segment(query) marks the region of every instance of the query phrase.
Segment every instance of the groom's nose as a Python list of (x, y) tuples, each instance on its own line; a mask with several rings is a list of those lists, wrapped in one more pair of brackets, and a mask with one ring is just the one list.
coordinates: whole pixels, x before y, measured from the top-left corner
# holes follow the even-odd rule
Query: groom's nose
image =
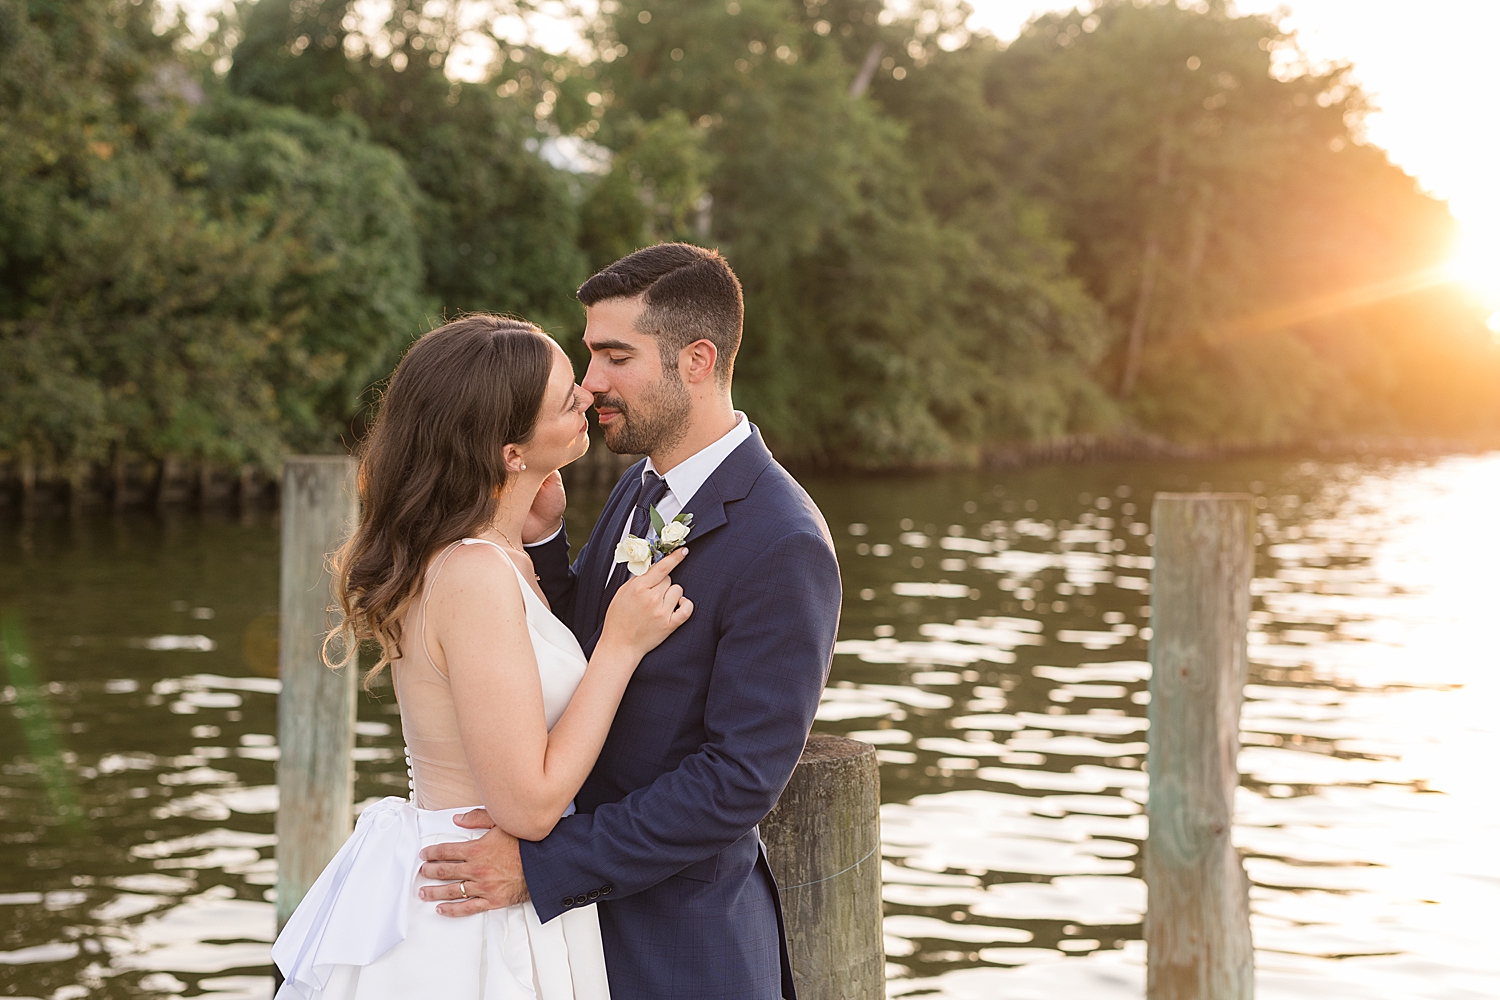
[(596, 398), (607, 393), (610, 388), (608, 380), (604, 378), (599, 361), (592, 358), (580, 386)]

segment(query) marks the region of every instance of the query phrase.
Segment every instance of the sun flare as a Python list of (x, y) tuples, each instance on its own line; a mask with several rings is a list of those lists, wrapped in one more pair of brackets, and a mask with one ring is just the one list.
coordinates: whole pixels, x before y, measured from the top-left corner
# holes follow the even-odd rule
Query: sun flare
[(1467, 234), (1461, 241), (1447, 266), (1449, 273), (1472, 289), (1492, 308), (1500, 311), (1500, 239), (1486, 239)]

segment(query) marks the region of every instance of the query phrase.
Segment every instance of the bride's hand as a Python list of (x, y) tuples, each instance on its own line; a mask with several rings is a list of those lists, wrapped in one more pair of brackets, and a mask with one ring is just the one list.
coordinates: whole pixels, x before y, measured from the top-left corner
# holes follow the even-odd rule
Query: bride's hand
[(691, 616), (694, 604), (683, 595), (683, 587), (673, 584), (669, 575), (681, 562), (689, 550), (683, 546), (661, 558), (644, 573), (623, 584), (612, 600), (607, 612), (601, 641), (616, 645), (637, 660), (656, 647)]
[(535, 498), (522, 528), (522, 541), (524, 545), (534, 544), (557, 532), (562, 525), (567, 501), (562, 478), (559, 472), (553, 471), (543, 482)]

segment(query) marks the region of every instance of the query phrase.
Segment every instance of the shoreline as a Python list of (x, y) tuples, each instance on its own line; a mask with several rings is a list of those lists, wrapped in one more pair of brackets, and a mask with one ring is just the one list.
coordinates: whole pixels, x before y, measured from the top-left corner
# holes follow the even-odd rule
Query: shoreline
[(1468, 439), (1404, 436), (1351, 435), (1276, 443), (1225, 443), (1209, 445), (1184, 444), (1149, 435), (1130, 436), (1072, 435), (1044, 442), (996, 444), (981, 449), (974, 464), (946, 463), (859, 467), (789, 461), (782, 463), (796, 474), (838, 474), (877, 477), (932, 473), (1009, 471), (1029, 468), (1113, 462), (1208, 462), (1257, 457), (1314, 459), (1327, 461), (1385, 459), (1412, 460), (1500, 451), (1500, 436)]
[[(1110, 462), (1219, 461), (1237, 458), (1306, 458), (1322, 460), (1419, 460), (1500, 450), (1500, 436), (1465, 439), (1407, 436), (1352, 435), (1277, 443), (1184, 444), (1149, 435), (1073, 435), (1044, 442), (995, 444), (978, 449), (976, 461), (863, 467), (794, 460), (782, 462), (793, 474), (883, 477), (933, 473), (1006, 471), (1038, 467)], [(0, 460), (0, 512), (15, 511), (179, 508), (204, 509), (243, 506), (276, 506), (278, 478), (249, 464), (236, 468), (200, 462), (191, 464), (172, 459), (130, 461), (94, 466), (70, 475), (57, 468), (38, 467), (7, 457)], [(564, 470), (565, 483), (572, 488), (608, 487), (641, 456), (612, 454), (598, 441), (583, 458)]]
[(1151, 436), (1121, 437), (1077, 436), (1036, 445), (1007, 446), (987, 450), (980, 467), (986, 469), (1004, 469), (1040, 465), (1114, 461), (1215, 461), (1244, 457), (1284, 457), (1317, 458), (1326, 460), (1379, 458), (1402, 459), (1434, 458), (1457, 454), (1483, 454), (1500, 449), (1500, 437), (1465, 439), (1406, 436), (1349, 435), (1278, 443), (1229, 443), (1210, 445), (1186, 445)]

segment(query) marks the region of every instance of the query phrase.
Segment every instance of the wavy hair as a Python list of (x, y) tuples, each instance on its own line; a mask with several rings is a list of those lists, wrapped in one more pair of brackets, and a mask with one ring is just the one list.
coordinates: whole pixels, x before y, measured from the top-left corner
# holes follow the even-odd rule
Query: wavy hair
[[(382, 668), (402, 656), (403, 617), (423, 586), (427, 559), (445, 545), (483, 531), (494, 521), (500, 492), (508, 478), (502, 449), (529, 441), (536, 427), (555, 354), (545, 333), (528, 321), (473, 313), (431, 331), (414, 342), (397, 366), (379, 404), (376, 420), (360, 446), (358, 482), (361, 516), (357, 531), (333, 558), (333, 590), (343, 621), (325, 640), (322, 658), (331, 667), (342, 667), (353, 659), (360, 640), (375, 639), (381, 646), (381, 657), (363, 680), (367, 691)], [(328, 649), (338, 639), (343, 655), (334, 660)]]

